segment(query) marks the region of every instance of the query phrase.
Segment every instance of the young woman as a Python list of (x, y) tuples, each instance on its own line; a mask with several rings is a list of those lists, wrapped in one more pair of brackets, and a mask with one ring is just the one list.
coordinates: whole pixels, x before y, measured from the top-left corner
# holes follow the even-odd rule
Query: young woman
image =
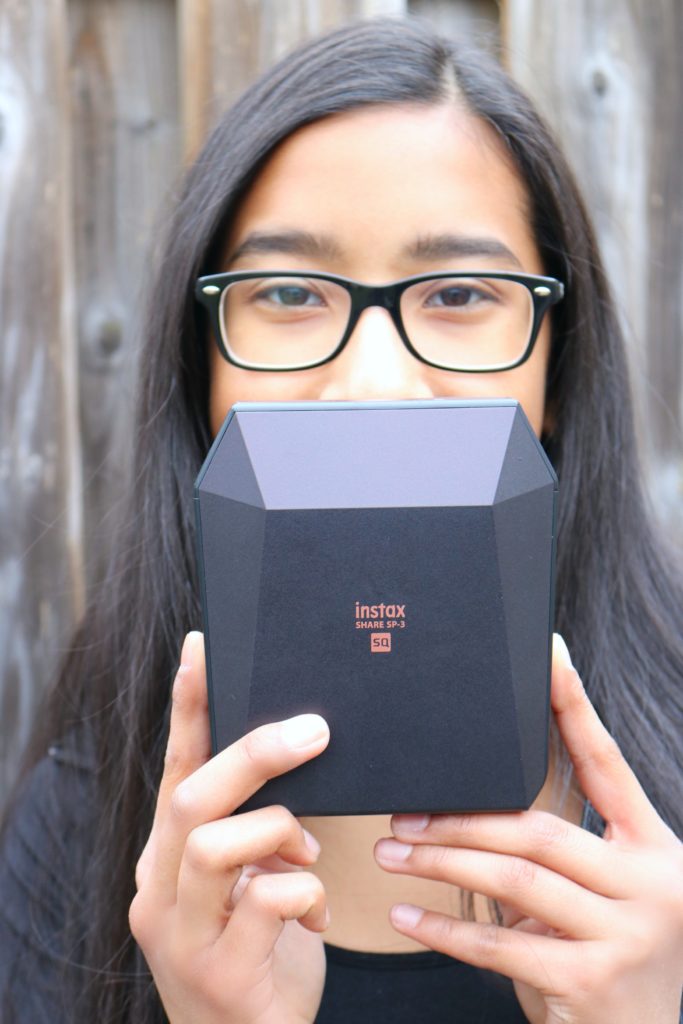
[[(5, 827), (0, 875), (3, 1020), (273, 1024), (313, 1021), (531, 1021), (535, 1024), (674, 1024), (679, 1017), (683, 963), (683, 852), (675, 834), (681, 827), (680, 684), (683, 672), (680, 583), (650, 530), (638, 477), (623, 347), (590, 227), (565, 162), (527, 101), (496, 65), (410, 22), (376, 21), (343, 29), (301, 49), (263, 77), (222, 120), (186, 179), (153, 288), (145, 343), (130, 514), (107, 579), (78, 633), (36, 736)], [(211, 758), (202, 639), (194, 560), (191, 486), (213, 436), (235, 400), (444, 398), (517, 397), (561, 478), (556, 621), (610, 737), (587, 698), (560, 637), (554, 643), (552, 702), (559, 737), (548, 782), (530, 812), (494, 815), (298, 820), (275, 806), (235, 817), (231, 812), (265, 781), (323, 752), (330, 733), (316, 714), (265, 726)], [(281, 271), (274, 283), (254, 282), (253, 301), (269, 315), (286, 307), (314, 314), (344, 300), (344, 278), (375, 285), (446, 272), (471, 275), (465, 286), (437, 279), (415, 293), (408, 349), (385, 308), (367, 307), (342, 350), (326, 361), (305, 342), (288, 354), (286, 372), (276, 371), (256, 339), (227, 360), (192, 299), (199, 275)], [(517, 324), (471, 370), (463, 353), (431, 359), (418, 325), (426, 306), (477, 306), (490, 301), (488, 272), (502, 273), (524, 303), (535, 274), (562, 281), (566, 296), (543, 321), (535, 339)], [(343, 279), (322, 286), (315, 271)]]

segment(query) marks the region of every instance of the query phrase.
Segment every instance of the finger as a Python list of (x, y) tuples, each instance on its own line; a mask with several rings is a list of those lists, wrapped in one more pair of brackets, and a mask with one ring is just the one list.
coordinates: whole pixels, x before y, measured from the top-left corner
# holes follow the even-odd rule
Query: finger
[(155, 818), (165, 813), (171, 800), (173, 791), (180, 783), (210, 759), (212, 751), (208, 713), (208, 703), (203, 635), (197, 631), (188, 633), (183, 644), (180, 663), (173, 685), (170, 724), (162, 778), (158, 795)]
[(405, 904), (393, 906), (390, 916), (391, 923), (397, 930), (430, 948), (483, 969), (490, 970), (531, 986), (545, 995), (559, 995), (566, 991), (567, 979), (573, 974), (575, 961), (589, 959), (593, 944), (567, 942), (560, 939), (520, 932), (493, 924), (482, 924), (457, 920), (446, 915)]
[(191, 775), (182, 780), (173, 790), (168, 808), (159, 821), (153, 873), (150, 880), (157, 890), (157, 897), (171, 904), (175, 903), (177, 878), (187, 837), (199, 825), (227, 817), (270, 778), (281, 774), (320, 754), (329, 741), (329, 730), (324, 720), (319, 715), (300, 715), (286, 721), (260, 727), (242, 738), (201, 766)]
[[(243, 871), (250, 871), (250, 876), (259, 873), (277, 873), (301, 870), (301, 866), (295, 864), (288, 860), (283, 859), (280, 855), (275, 854), (260, 858), (246, 865)], [(312, 840), (310, 833), (306, 832), (306, 841)], [(234, 891), (233, 893), (233, 901), (236, 897)]]
[(324, 888), (319, 879), (308, 871), (286, 874), (257, 874), (250, 882), (235, 908), (226, 927), (213, 948), (223, 963), (238, 962), (241, 978), (250, 970), (259, 970), (271, 954), (286, 920), (296, 920), (307, 929), (317, 932), (324, 931), (329, 921)]
[(498, 910), (500, 911), (501, 919), (494, 922), (501, 924), (507, 928), (513, 928), (517, 931), (529, 932), (534, 934), (545, 935), (554, 931), (548, 925), (519, 911), (514, 907), (502, 900), (496, 901)]
[(435, 846), (413, 846), (382, 838), (375, 847), (377, 859), (386, 870), (447, 882), (492, 898), (503, 900), (528, 916), (541, 920), (554, 929), (580, 939), (612, 934), (621, 924), (622, 915), (618, 904), (586, 890), (560, 875), (525, 859), (486, 852)]
[(610, 844), (583, 829), (547, 812), (530, 810), (523, 812), (490, 814), (438, 815), (420, 819), (426, 823), (424, 828), (418, 828), (420, 821), (417, 816), (395, 815), (391, 821), (392, 831), (399, 840), (417, 845), (431, 844), (480, 850), (518, 856), (542, 865), (592, 891), (611, 898), (628, 898), (640, 889), (645, 880), (637, 863)]
[(136, 867), (136, 883), (139, 890), (150, 876), (157, 846), (157, 825), (160, 818), (166, 813), (175, 787), (211, 757), (211, 745), (208, 712), (203, 635), (198, 632), (189, 632), (183, 644), (179, 666), (173, 685), (169, 734), (162, 777), (159, 790), (152, 829), (150, 836)]
[(277, 855), (273, 855), (249, 864), (244, 867), (232, 890), (231, 901), (233, 908), (238, 902), (252, 878), (259, 874), (268, 874), (294, 872), (302, 871), (303, 867), (294, 865), (286, 861)]
[[(514, 927), (524, 920), (529, 920), (527, 917), (509, 904), (503, 901), (498, 901), (498, 907), (502, 920), (496, 923), (501, 923), (508, 928)], [(547, 930), (547, 926), (543, 927)]]
[(312, 836), (308, 835), (293, 815), (283, 807), (275, 806), (200, 825), (188, 835), (178, 877), (177, 906), (184, 937), (190, 945), (201, 948), (213, 943), (223, 931), (233, 909), (232, 900), (234, 888), (242, 875), (242, 866), (275, 854), (291, 864), (310, 865), (318, 858), (319, 846)]
[(582, 790), (603, 818), (633, 837), (653, 838), (665, 833), (666, 827), (653, 808), (634, 774), (621, 753), (618, 746), (603, 725), (588, 698), (578, 675), (572, 665), (565, 643), (559, 635), (555, 633), (553, 645), (553, 662), (551, 692), (551, 702), (561, 735), (573, 763)]

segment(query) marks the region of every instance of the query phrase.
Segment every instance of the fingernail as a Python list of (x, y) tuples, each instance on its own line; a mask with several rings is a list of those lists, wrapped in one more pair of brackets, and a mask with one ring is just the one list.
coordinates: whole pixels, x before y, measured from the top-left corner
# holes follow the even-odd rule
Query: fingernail
[(306, 747), (318, 742), (328, 734), (328, 728), (326, 722), (321, 716), (313, 714), (304, 714), (292, 718), (282, 723), (280, 727), (280, 734), (284, 743), (291, 748), (298, 749)]
[(326, 907), (325, 909), (324, 928), (327, 928), (329, 925), (331, 920), (329, 908)]
[(320, 855), (321, 849), (320, 845), (313, 835), (305, 829), (303, 829), (305, 843), (307, 847), (316, 857)]
[(186, 671), (191, 668), (193, 664), (197, 641), (201, 634), (196, 631), (190, 631), (185, 638), (182, 647), (179, 670)]
[(556, 651), (561, 661), (569, 668), (573, 668), (573, 664), (566, 644), (562, 636), (557, 633), (553, 633), (553, 650)]
[(376, 855), (378, 859), (393, 863), (406, 861), (413, 849), (411, 845), (398, 842), (392, 839), (381, 839), (376, 846)]
[(394, 831), (412, 832), (416, 833), (424, 831), (430, 823), (431, 816), (427, 815), (409, 814), (397, 814), (392, 817), (391, 826)]
[(404, 928), (411, 929), (416, 927), (422, 919), (424, 912), (421, 908), (407, 904), (398, 904), (393, 906), (390, 913), (391, 921), (399, 928)]

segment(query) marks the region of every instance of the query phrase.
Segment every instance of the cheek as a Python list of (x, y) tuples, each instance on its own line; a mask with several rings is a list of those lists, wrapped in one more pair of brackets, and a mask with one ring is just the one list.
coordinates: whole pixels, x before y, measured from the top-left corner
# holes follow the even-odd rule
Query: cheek
[[(512, 398), (520, 402), (538, 438), (551, 428), (550, 414), (545, 405), (546, 379), (550, 348), (550, 327), (547, 321), (543, 326), (531, 357), (517, 369), (498, 374), (459, 374), (433, 369), (426, 371), (431, 392), (436, 397), (449, 397), (465, 399)], [(232, 365), (221, 356), (216, 345), (212, 345), (210, 360), (210, 384), (209, 417), (212, 435), (216, 436), (231, 407), (239, 401), (310, 401), (319, 400), (330, 378), (335, 372), (335, 362), (317, 369), (298, 372), (271, 373), (244, 370)]]
[(209, 417), (212, 434), (216, 436), (226, 416), (234, 404), (238, 402), (268, 401), (277, 400), (262, 378), (270, 375), (240, 369), (227, 362), (219, 354), (218, 361), (212, 369), (210, 386), (209, 409)]
[[(532, 374), (528, 372), (521, 376), (519, 381), (514, 383), (508, 395), (520, 402), (535, 434), (540, 438), (544, 430), (545, 420), (545, 377), (544, 373)], [(511, 371), (510, 377), (517, 371)]]
[(222, 357), (216, 345), (213, 345), (210, 360), (209, 419), (212, 435), (215, 437), (230, 409), (236, 402), (257, 400), (260, 396), (251, 394), (251, 390), (249, 386), (249, 378), (259, 376), (255, 374), (249, 374), (235, 367)]
[(442, 373), (433, 383), (433, 394), (437, 397), (480, 400), (493, 399), (514, 399), (520, 403), (537, 437), (548, 431), (551, 425), (545, 402), (547, 363), (546, 345), (538, 345), (528, 360), (518, 368), (499, 373), (475, 374)]
[(316, 400), (320, 397), (322, 368), (318, 371), (313, 370), (275, 373), (245, 370), (234, 366), (222, 357), (214, 344), (210, 362), (209, 418), (212, 435), (216, 436), (228, 412), (236, 402), (262, 402), (307, 401)]
[(546, 405), (546, 386), (550, 352), (551, 337), (549, 320), (546, 320), (540, 332), (531, 356), (523, 365), (508, 373), (512, 389), (510, 397), (516, 398), (521, 404), (534, 431), (539, 439), (549, 428), (549, 415)]
[(212, 343), (210, 358), (209, 420), (212, 436), (216, 436), (227, 413), (236, 399), (231, 397), (233, 390), (231, 376), (232, 367), (218, 354), (216, 345)]

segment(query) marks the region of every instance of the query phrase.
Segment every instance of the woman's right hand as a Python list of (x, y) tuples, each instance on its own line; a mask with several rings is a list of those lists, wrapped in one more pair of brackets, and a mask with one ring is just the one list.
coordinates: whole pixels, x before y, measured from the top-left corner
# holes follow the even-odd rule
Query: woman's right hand
[(256, 729), (211, 758), (203, 640), (201, 633), (190, 633), (186, 639), (174, 687), (168, 747), (152, 830), (136, 869), (137, 894), (130, 907), (130, 927), (144, 954), (171, 1024), (298, 1024), (315, 1021), (325, 977), (325, 958), (321, 934), (327, 925), (326, 897), (321, 882), (306, 868), (317, 860), (317, 844), (284, 807), (272, 806), (234, 816), (232, 812), (268, 779), (281, 774), (323, 752), (330, 735), (323, 718), (309, 714)]

